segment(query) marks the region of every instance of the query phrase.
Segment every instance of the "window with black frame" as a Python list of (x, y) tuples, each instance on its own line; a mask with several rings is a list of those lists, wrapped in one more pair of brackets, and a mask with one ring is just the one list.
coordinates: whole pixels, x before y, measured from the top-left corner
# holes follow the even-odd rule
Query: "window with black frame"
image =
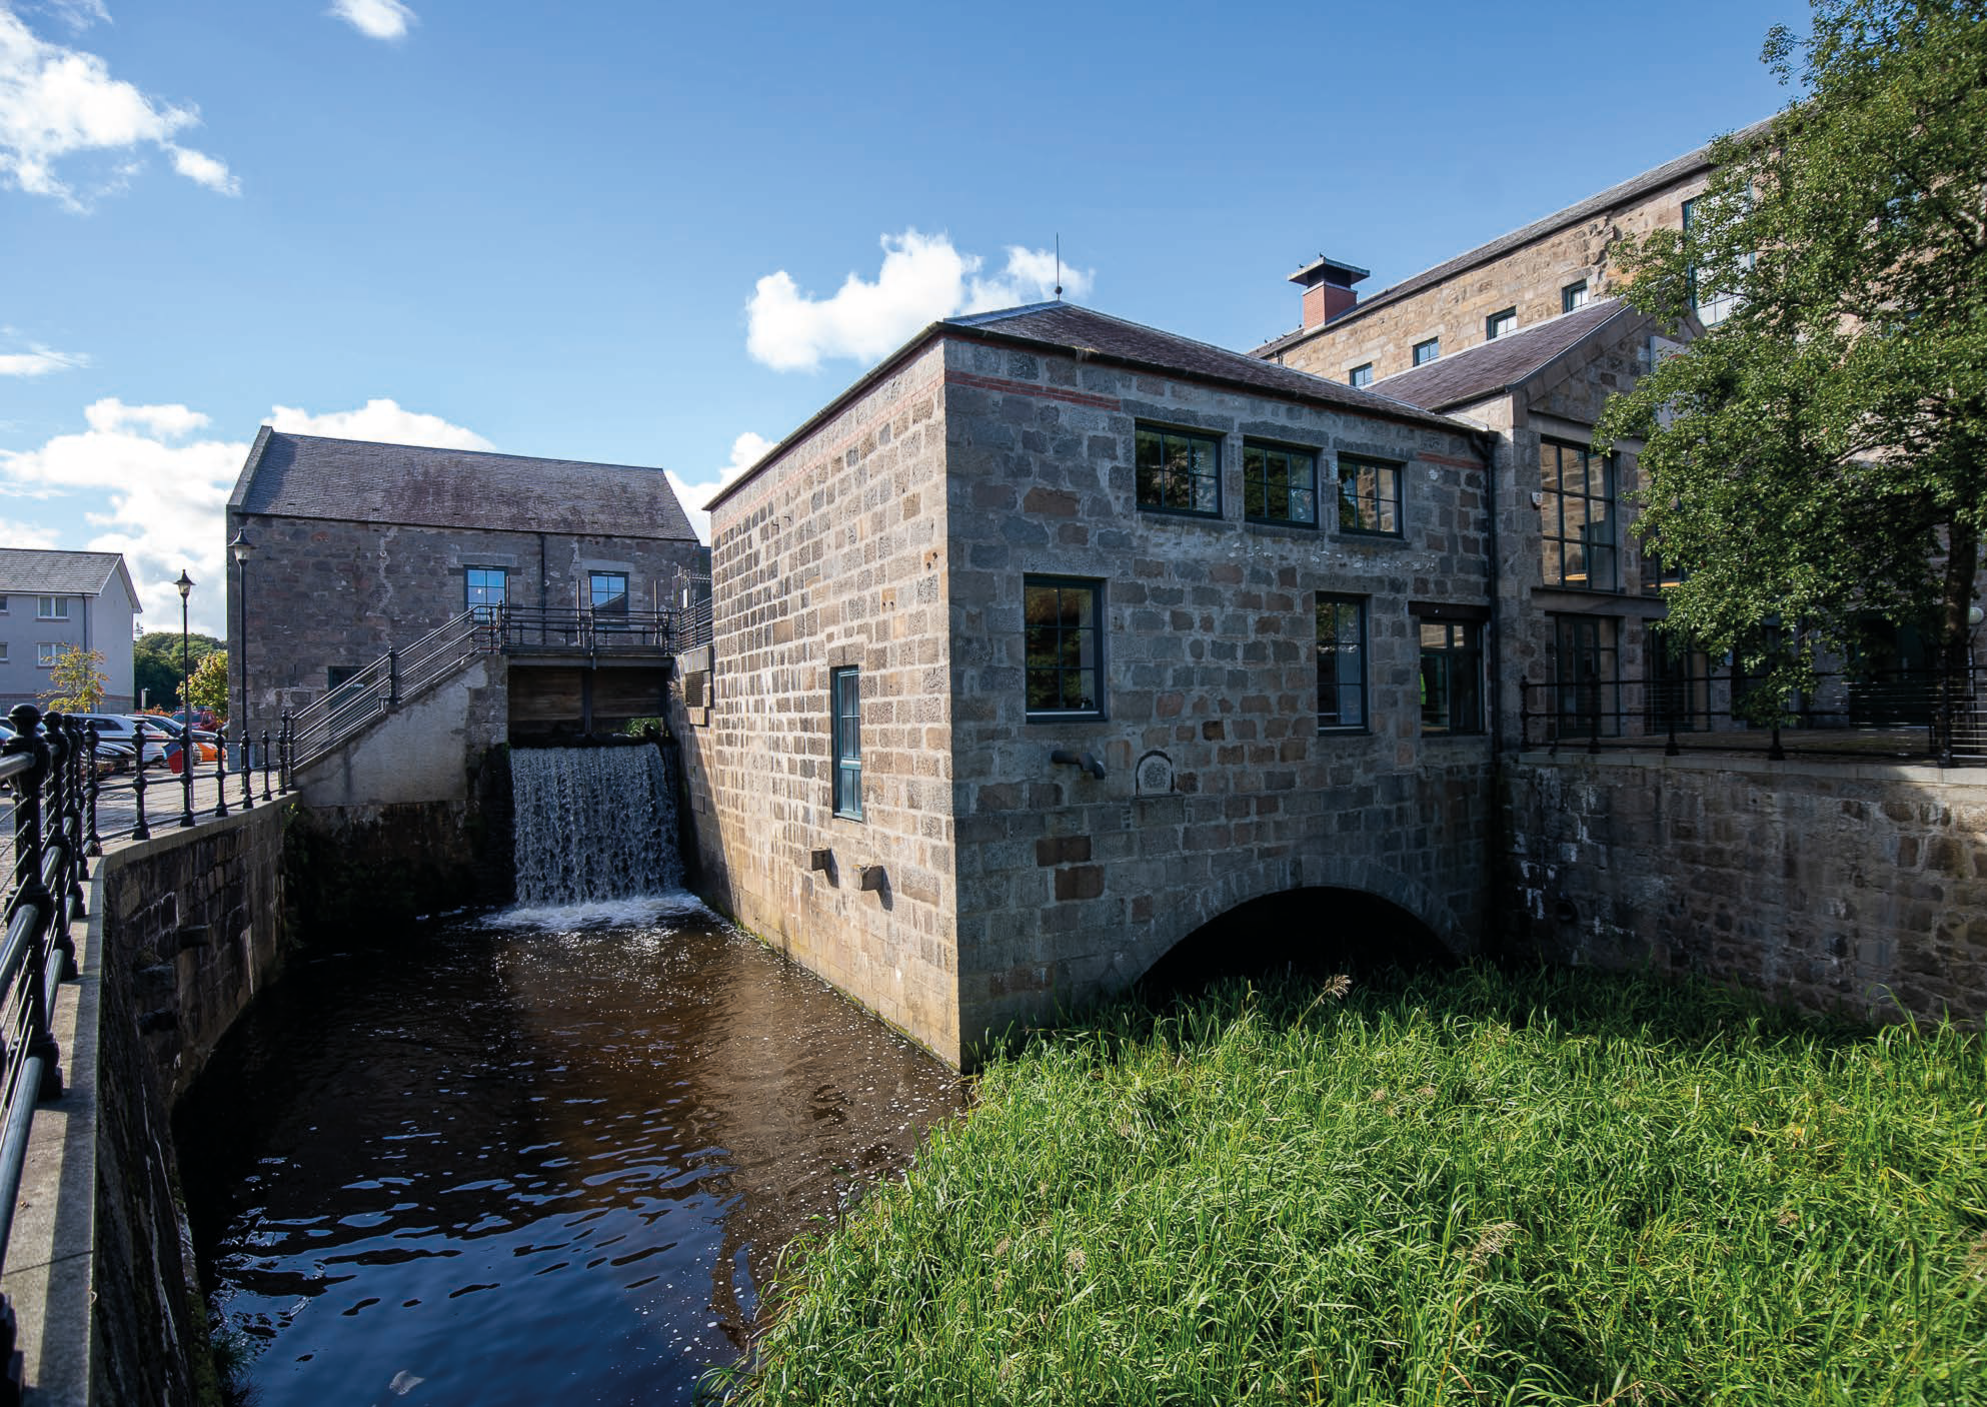
[(1104, 718), (1101, 623), (1102, 583), (1094, 580), (1029, 576), (1024, 579), (1024, 678), (1026, 715), (1031, 721)]
[(1318, 697), (1318, 727), (1320, 732), (1364, 729), (1366, 722), (1365, 700), (1366, 601), (1362, 598), (1320, 594), (1316, 603), (1316, 642)]
[(465, 608), (480, 623), (495, 622), (505, 603), (507, 595), (507, 569), (495, 567), (468, 567), (465, 571)]
[(1243, 451), (1245, 516), (1250, 521), (1315, 527), (1317, 519), (1317, 459), (1314, 453), (1300, 449), (1245, 443)]
[(1611, 617), (1582, 615), (1552, 615), (1554, 634), (1552, 669), (1553, 712), (1559, 737), (1619, 736), (1622, 730), (1619, 694), (1619, 622)]
[(1388, 536), (1402, 536), (1401, 488), (1403, 476), (1399, 465), (1341, 454), (1338, 461), (1339, 513), (1338, 527), (1340, 532)]
[(1615, 464), (1612, 455), (1598, 454), (1585, 447), (1547, 439), (1540, 442), (1542, 577), (1544, 585), (1611, 592), (1618, 589)]
[(1220, 517), (1220, 439), (1178, 430), (1141, 426), (1136, 429), (1136, 489), (1138, 506), (1143, 509), (1208, 517)]
[(1484, 731), (1482, 638), (1480, 622), (1419, 619), (1421, 732), (1440, 735), (1480, 734)]
[(595, 571), (589, 573), (589, 601), (594, 616), (627, 616), (629, 608), (629, 588), (627, 574), (618, 572)]
[(1708, 730), (1710, 719), (1710, 661), (1707, 654), (1667, 640), (1659, 622), (1649, 622), (1643, 631), (1646, 665), (1645, 726), (1652, 733)]
[(834, 764), (833, 791), (833, 813), (841, 817), (860, 820), (862, 816), (860, 693), (860, 670), (851, 667), (831, 670), (830, 677), (831, 727)]

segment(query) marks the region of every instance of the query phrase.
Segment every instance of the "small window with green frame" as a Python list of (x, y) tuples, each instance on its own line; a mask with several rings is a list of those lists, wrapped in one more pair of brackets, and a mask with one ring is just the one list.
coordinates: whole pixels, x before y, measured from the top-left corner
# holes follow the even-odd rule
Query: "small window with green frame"
[(840, 818), (862, 819), (860, 685), (859, 668), (834, 668), (830, 673), (831, 744), (833, 760), (833, 813)]
[(1179, 430), (1141, 425), (1135, 430), (1137, 502), (1139, 509), (1207, 517), (1220, 517), (1220, 440), (1215, 437)]
[(1317, 522), (1317, 455), (1310, 450), (1246, 442), (1243, 447), (1245, 516), (1249, 521), (1315, 527)]

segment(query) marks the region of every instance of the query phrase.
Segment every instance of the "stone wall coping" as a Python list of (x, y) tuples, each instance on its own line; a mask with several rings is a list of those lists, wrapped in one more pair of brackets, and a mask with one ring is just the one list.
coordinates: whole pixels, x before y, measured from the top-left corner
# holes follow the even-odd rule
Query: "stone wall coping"
[(1919, 785), (1977, 789), (1987, 794), (1987, 768), (1943, 768), (1931, 765), (1791, 757), (1775, 762), (1758, 755), (1725, 753), (1666, 756), (1661, 749), (1610, 749), (1597, 753), (1562, 748), (1557, 754), (1539, 748), (1513, 754), (1510, 760), (1522, 765), (1563, 768), (1582, 767), (1594, 770), (1632, 768), (1684, 772), (1725, 772), (1742, 774), (1764, 782), (1791, 777), (1807, 777), (1845, 781), (1910, 783)]

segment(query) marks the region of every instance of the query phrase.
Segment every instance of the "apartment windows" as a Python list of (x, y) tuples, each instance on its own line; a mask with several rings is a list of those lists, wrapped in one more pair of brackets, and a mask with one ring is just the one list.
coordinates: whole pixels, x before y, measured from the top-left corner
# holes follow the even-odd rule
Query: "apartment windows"
[(494, 621), (505, 604), (507, 596), (507, 569), (494, 567), (468, 567), (465, 571), (465, 608), (478, 620), (484, 622)]
[(1416, 344), (1412, 347), (1412, 365), (1419, 366), (1431, 362), (1440, 356), (1440, 340), (1438, 336)]
[(1373, 382), (1374, 364), (1369, 362), (1352, 368), (1348, 374), (1348, 383), (1355, 388), (1366, 388)]
[(1587, 280), (1580, 280), (1562, 288), (1562, 313), (1569, 313), (1588, 304), (1589, 294)]
[(1612, 456), (1596, 454), (1589, 448), (1543, 439), (1540, 458), (1541, 494), (1542, 579), (1545, 585), (1607, 591), (1618, 589), (1615, 513), (1615, 468)]
[(53, 669), (59, 662), (66, 647), (62, 642), (37, 642), (36, 667), (42, 669)]
[(1621, 712), (1618, 696), (1618, 623), (1614, 618), (1582, 615), (1553, 615), (1552, 699), (1559, 736), (1615, 736), (1621, 732)]
[(1516, 308), (1512, 307), (1490, 315), (1486, 320), (1486, 340), (1492, 340), (1516, 330), (1518, 323)]
[(1341, 532), (1397, 536), (1402, 535), (1401, 492), (1402, 475), (1398, 465), (1341, 455), (1338, 462), (1339, 502), (1339, 528)]
[(1316, 641), (1318, 693), (1318, 727), (1320, 732), (1359, 729), (1365, 726), (1364, 693), (1365, 684), (1366, 608), (1364, 599), (1320, 594), (1316, 602)]
[(1484, 732), (1483, 705), (1483, 657), (1480, 621), (1417, 619), (1420, 653), (1421, 731), (1425, 734), (1478, 734)]
[(1102, 664), (1102, 582), (1086, 579), (1030, 576), (1024, 578), (1024, 671), (1026, 714), (1030, 720), (1103, 719)]
[(1189, 432), (1141, 426), (1136, 429), (1136, 477), (1138, 506), (1144, 509), (1213, 517), (1220, 515), (1220, 440)]
[(589, 573), (590, 603), (594, 615), (626, 616), (629, 608), (628, 576), (624, 573), (618, 572), (594, 571)]
[(858, 820), (862, 817), (861, 788), (860, 671), (856, 668), (838, 668), (830, 671), (831, 738), (834, 765), (833, 780), (833, 812), (837, 816)]
[(57, 596), (38, 596), (37, 601), (37, 620), (68, 620), (70, 613), (70, 598)]
[(1315, 526), (1317, 521), (1317, 457), (1312, 451), (1245, 443), (1243, 451), (1245, 517), (1252, 521)]

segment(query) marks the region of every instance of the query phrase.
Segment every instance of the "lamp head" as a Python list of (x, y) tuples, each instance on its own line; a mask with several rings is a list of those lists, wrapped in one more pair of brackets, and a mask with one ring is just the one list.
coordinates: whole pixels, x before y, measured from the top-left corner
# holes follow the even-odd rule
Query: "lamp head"
[(195, 584), (183, 567), (178, 580), (174, 583), (183, 602), (188, 599), (190, 591)]
[(237, 536), (228, 544), (236, 562), (245, 566), (256, 550), (255, 546), (247, 537), (244, 531), (238, 531)]

